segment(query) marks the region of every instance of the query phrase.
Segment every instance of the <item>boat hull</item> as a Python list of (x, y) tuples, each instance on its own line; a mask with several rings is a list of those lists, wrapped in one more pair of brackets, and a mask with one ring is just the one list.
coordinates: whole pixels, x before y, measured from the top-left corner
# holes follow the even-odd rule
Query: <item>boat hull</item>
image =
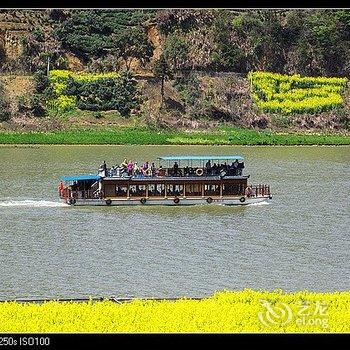
[(215, 205), (215, 204), (232, 206), (239, 205), (244, 205), (255, 204), (269, 201), (272, 197), (265, 196), (261, 197), (246, 198), (242, 202), (242, 197), (228, 198), (214, 198), (208, 202), (207, 198), (179, 198), (179, 201), (174, 201), (174, 198), (148, 199), (143, 203), (141, 203), (141, 199), (130, 198), (130, 199), (125, 198), (121, 199), (76, 199), (73, 203), (66, 199), (62, 199), (62, 202), (72, 205), (77, 206), (133, 206), (137, 205), (144, 206), (156, 205), (171, 206), (198, 205)]

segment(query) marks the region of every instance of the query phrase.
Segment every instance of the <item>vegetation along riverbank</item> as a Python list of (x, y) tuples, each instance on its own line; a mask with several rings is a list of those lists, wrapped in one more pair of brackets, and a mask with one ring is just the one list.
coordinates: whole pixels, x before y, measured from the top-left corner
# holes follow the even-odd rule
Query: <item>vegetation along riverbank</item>
[(281, 333), (286, 332), (350, 332), (350, 292), (317, 293), (304, 291), (293, 293), (285, 293), (281, 291), (268, 292), (262, 291), (245, 290), (233, 292), (227, 291), (215, 293), (213, 296), (199, 300), (183, 299), (174, 301), (136, 300), (129, 302), (118, 303), (111, 301), (66, 302), (52, 301), (41, 303), (0, 302), (0, 332), (97, 332), (101, 333), (114, 332), (273, 332)]
[(15, 132), (9, 131), (0, 133), (0, 144), (83, 144), (87, 145), (92, 144), (111, 144), (168, 145), (267, 145), (350, 145), (350, 135), (339, 133), (313, 133), (309, 134), (301, 133), (281, 133), (270, 131), (260, 131), (236, 128), (226, 128), (203, 131), (192, 131), (168, 129), (164, 130), (148, 128), (118, 127), (120, 128), (106, 128), (102, 130), (87, 129), (46, 132)]

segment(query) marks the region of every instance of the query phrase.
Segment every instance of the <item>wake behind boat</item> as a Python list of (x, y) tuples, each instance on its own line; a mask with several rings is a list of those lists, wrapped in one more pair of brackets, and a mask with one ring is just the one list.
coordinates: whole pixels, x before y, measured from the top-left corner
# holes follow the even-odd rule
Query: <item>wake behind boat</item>
[[(159, 164), (144, 162), (140, 168), (136, 162), (124, 160), (120, 165), (108, 168), (105, 162), (100, 168), (98, 174), (94, 174), (63, 177), (59, 187), (59, 194), (62, 201), (71, 205), (183, 205), (206, 204), (243, 205), (263, 202), (272, 198), (269, 185), (252, 185), (248, 184), (249, 175), (243, 175), (244, 163), (244, 157), (233, 155), (235, 156), (170, 156), (158, 158)], [(163, 168), (163, 162), (167, 163)]]

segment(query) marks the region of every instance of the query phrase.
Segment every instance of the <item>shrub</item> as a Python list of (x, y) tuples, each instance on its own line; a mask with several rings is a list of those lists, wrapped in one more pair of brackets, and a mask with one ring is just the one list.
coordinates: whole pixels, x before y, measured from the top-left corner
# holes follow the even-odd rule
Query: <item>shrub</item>
[(83, 72), (74, 72), (67, 70), (51, 70), (50, 73), (49, 79), (53, 94), (53, 97), (49, 99), (49, 107), (63, 111), (68, 111), (77, 108), (77, 99), (74, 93), (70, 95), (65, 94), (65, 91), (69, 82), (72, 84), (72, 80), (75, 82), (90, 81), (97, 80), (101, 78), (115, 78), (119, 76), (119, 74), (114, 72), (112, 73), (99, 73), (99, 74)]
[(76, 73), (68, 71), (56, 71), (50, 71), (50, 80), (55, 97), (50, 102), (50, 106), (57, 109), (66, 111), (76, 108), (95, 111), (117, 110), (124, 116), (128, 115), (132, 109), (136, 108), (138, 104), (136, 81), (129, 72), (115, 73), (101, 73), (97, 74), (89, 73)]
[(37, 93), (29, 96), (20, 96), (18, 100), (18, 112), (26, 116), (43, 117), (46, 115), (45, 101), (42, 95)]
[(4, 84), (0, 83), (0, 121), (6, 121), (10, 119), (11, 118), (11, 114), (9, 108), (9, 102), (5, 94), (5, 90), (3, 85)]

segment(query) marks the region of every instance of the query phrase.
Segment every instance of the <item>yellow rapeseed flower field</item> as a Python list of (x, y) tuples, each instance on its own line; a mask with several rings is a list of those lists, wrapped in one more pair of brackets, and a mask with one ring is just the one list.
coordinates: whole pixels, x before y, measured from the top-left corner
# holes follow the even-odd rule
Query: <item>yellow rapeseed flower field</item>
[(284, 75), (276, 73), (262, 72), (249, 72), (248, 77), (251, 84), (254, 101), (259, 109), (267, 112), (288, 114), (303, 113), (317, 113), (332, 109), (338, 109), (343, 107), (344, 103), (342, 93), (346, 90), (348, 78), (308, 77), (300, 77), (300, 75)]
[(294, 293), (287, 293), (278, 290), (273, 292), (248, 290), (230, 292), (229, 291), (217, 292), (213, 296), (200, 300), (182, 299), (174, 301), (136, 300), (131, 302), (117, 303), (113, 301), (66, 302), (52, 301), (41, 303), (30, 303), (6, 302), (0, 303), (0, 332), (28, 332), (32, 333), (71, 332), (80, 333), (93, 332), (97, 333), (120, 332), (126, 333), (179, 332), (209, 332), (213, 333), (232, 332), (276, 332), (280, 333), (289, 332), (350, 332), (350, 292), (316, 293), (303, 291)]

